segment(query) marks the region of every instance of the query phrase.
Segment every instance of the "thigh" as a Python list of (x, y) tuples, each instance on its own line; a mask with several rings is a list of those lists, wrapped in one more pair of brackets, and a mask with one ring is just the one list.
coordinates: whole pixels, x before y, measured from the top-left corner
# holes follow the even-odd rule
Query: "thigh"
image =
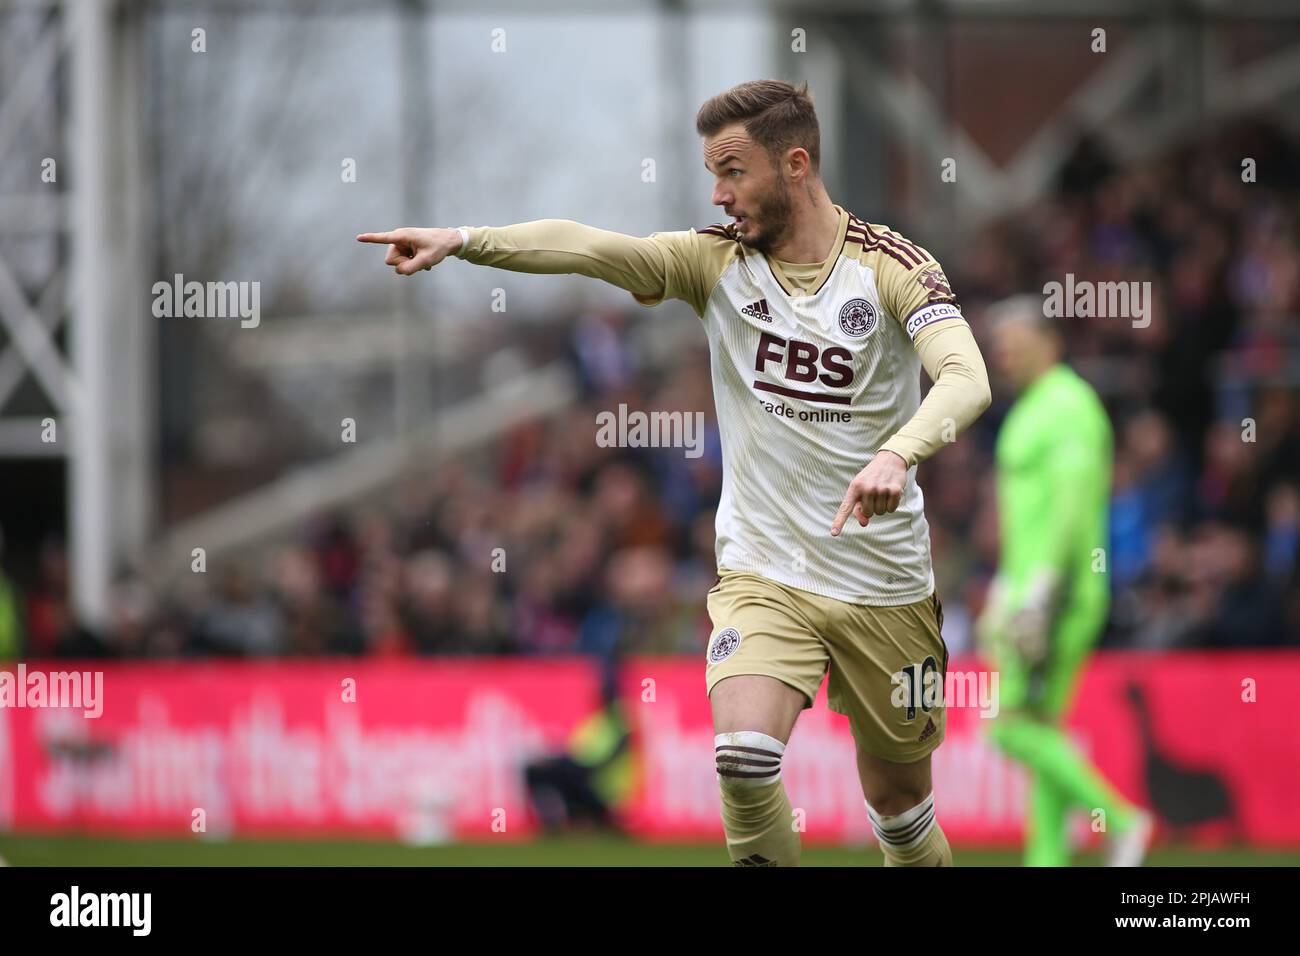
[(1106, 607), (1105, 602), (1081, 601), (1067, 608), (1057, 621), (1052, 634), (1049, 657), (1041, 682), (1038, 710), (1049, 719), (1060, 719), (1068, 709), (1088, 657), (1099, 639), (1105, 623)]
[(715, 734), (733, 733), (751, 731), (766, 734), (787, 744), (799, 713), (805, 708), (805, 698), (802, 692), (775, 678), (757, 675), (737, 675), (720, 680), (714, 687), (710, 695)]
[(848, 717), (857, 746), (864, 753), (895, 764), (912, 764), (925, 758), (944, 740), (946, 725), (944, 690), (948, 654), (941, 635), (942, 610), (936, 593), (916, 603), (895, 607), (864, 606), (836, 603), (826, 635), (831, 660), (828, 699), (829, 708)]
[[(753, 730), (786, 740), (799, 711), (812, 705), (824, 676), (829, 658), (826, 646), (813, 629), (810, 607), (801, 593), (750, 572), (724, 571), (719, 584), (708, 594), (708, 607), (714, 630), (707, 650), (706, 689), (712, 703), (716, 733)], [(769, 720), (762, 727), (753, 722)]]

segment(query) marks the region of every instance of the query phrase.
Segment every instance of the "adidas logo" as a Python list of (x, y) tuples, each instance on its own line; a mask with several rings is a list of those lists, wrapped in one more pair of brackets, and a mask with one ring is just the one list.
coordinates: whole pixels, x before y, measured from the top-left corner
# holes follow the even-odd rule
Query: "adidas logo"
[(763, 298), (741, 309), (741, 313), (768, 322), (772, 322), (773, 318), (768, 309), (767, 299)]
[(777, 861), (768, 859), (758, 854), (754, 854), (749, 857), (734, 861), (732, 866), (742, 867), (749, 866), (772, 867), (777, 866)]
[(918, 742), (924, 742), (935, 733), (937, 732), (937, 728), (932, 718), (927, 718), (927, 723), (918, 739)]

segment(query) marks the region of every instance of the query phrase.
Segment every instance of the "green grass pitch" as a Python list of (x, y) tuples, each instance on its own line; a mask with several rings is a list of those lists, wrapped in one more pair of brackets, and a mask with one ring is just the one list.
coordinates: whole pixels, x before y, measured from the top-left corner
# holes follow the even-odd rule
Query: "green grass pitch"
[[(486, 843), (412, 847), (395, 843), (348, 841), (295, 841), (110, 839), (70, 836), (0, 835), (0, 857), (10, 866), (636, 866), (726, 866), (726, 855), (723, 846), (643, 844), (619, 837), (587, 835), (541, 839), (531, 843)], [(1158, 848), (1148, 857), (1148, 866), (1300, 866), (1300, 851), (1267, 852), (1242, 848), (1205, 850)], [(801, 864), (808, 866), (880, 866), (881, 855), (874, 846), (861, 848), (805, 847)], [(955, 848), (953, 857), (957, 866), (1015, 866), (1020, 862), (1017, 852)], [(1098, 853), (1078, 855), (1078, 865), (1095, 866), (1102, 862)]]

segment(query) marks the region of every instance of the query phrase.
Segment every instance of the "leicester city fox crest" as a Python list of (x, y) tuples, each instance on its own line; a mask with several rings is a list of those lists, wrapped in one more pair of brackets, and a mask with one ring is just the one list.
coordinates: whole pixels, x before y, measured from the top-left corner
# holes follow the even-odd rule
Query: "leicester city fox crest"
[(877, 316), (874, 307), (864, 298), (853, 298), (841, 308), (839, 315), (839, 326), (845, 334), (858, 338), (865, 337), (873, 331), (877, 323)]
[(953, 300), (951, 285), (941, 267), (936, 264), (921, 273), (918, 280), (923, 287), (929, 290), (928, 301), (932, 302)]
[(735, 627), (727, 627), (713, 637), (708, 649), (708, 660), (713, 663), (721, 662), (733, 655), (741, 643), (741, 635)]

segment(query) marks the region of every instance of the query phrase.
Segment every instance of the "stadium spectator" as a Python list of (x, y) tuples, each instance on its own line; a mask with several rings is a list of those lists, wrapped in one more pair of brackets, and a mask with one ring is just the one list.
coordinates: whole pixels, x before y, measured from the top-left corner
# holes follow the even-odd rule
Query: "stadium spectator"
[[(129, 580), (114, 613), (107, 647), (71, 619), (66, 553), (58, 540), (46, 541), (32, 574), (10, 569), (27, 630), (27, 655), (175, 655), (572, 653), (582, 650), (699, 653), (708, 634), (702, 596), (715, 579), (712, 524), (720, 487), (717, 432), (703, 343), (673, 346), (667, 367), (642, 345), (646, 320), (627, 310), (594, 308), (514, 336), (568, 357), (579, 386), (579, 400), (554, 416), (521, 423), (480, 449), (412, 476), (387, 503), (316, 516), (294, 539), (153, 595)], [(1145, 648), (1300, 645), (1300, 204), (1295, 190), (1242, 182), (1232, 173), (1246, 154), (1286, 176), (1300, 167), (1300, 150), (1284, 133), (1245, 124), (1132, 165), (1112, 163), (1099, 141), (1080, 144), (1055, 193), (986, 228), (949, 271), (978, 335), (985, 302), (1064, 280), (1150, 279), (1153, 293), (1148, 326), (1117, 318), (1066, 318), (1067, 356), (1106, 400), (1119, 445), (1115, 470), (1108, 565), (1114, 600), (1106, 646)], [(952, 449), (921, 466), (936, 576), (945, 607), (946, 639), (954, 654), (967, 648), (967, 624), (980, 609), (998, 545), (990, 485), (992, 440), (1006, 408), (995, 405)], [(702, 412), (702, 454), (690, 458), (682, 448), (606, 448), (596, 444), (597, 414), (620, 406), (642, 411)], [(505, 334), (489, 323), (482, 335)]]

